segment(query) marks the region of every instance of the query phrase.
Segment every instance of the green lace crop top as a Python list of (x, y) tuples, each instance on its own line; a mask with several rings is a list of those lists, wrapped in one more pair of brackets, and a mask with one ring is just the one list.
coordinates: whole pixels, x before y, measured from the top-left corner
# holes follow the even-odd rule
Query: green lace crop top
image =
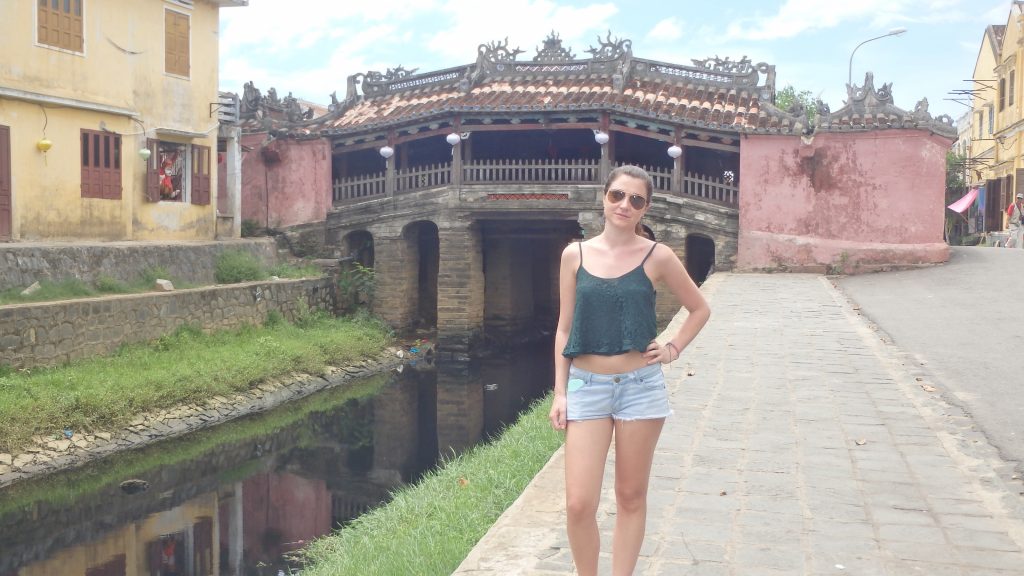
[(603, 278), (592, 275), (583, 266), (582, 247), (580, 243), (580, 264), (576, 274), (576, 294), (573, 320), (568, 341), (562, 353), (566, 357), (575, 357), (583, 354), (616, 355), (632, 350), (645, 351), (652, 340), (656, 337), (655, 290), (643, 268), (644, 264), (654, 250), (656, 243), (636, 268), (616, 278)]

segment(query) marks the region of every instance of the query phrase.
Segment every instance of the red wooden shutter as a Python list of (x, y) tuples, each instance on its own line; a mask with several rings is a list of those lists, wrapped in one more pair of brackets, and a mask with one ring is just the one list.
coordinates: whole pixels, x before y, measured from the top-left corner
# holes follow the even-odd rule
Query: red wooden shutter
[(101, 198), (108, 199), (120, 199), (122, 190), (121, 171), (121, 138), (119, 134), (105, 133), (102, 138), (102, 153), (103, 151), (101, 178)]
[(211, 150), (209, 146), (192, 145), (191, 200), (193, 204), (200, 205), (209, 205), (211, 196), (210, 159), (210, 154)]
[(160, 185), (158, 169), (159, 157), (159, 151), (158, 140), (152, 139), (147, 139), (147, 147), (150, 152), (150, 156), (147, 162), (146, 179), (145, 196), (147, 201), (152, 202), (159, 202), (160, 198)]
[(81, 130), (81, 196), (84, 198), (93, 198), (98, 197), (96, 169), (98, 168), (98, 150), (99, 145), (98, 134), (87, 130)]
[(97, 131), (81, 130), (81, 198), (120, 199), (122, 190), (121, 175), (121, 142), (119, 134)]

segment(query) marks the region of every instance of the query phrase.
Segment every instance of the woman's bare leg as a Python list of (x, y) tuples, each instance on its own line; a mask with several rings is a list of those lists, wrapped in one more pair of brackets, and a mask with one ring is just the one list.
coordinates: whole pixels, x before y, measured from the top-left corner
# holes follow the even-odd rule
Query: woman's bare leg
[(605, 465), (613, 431), (613, 424), (610, 418), (571, 422), (567, 424), (565, 447), (565, 468), (567, 527), (568, 537), (577, 571), (580, 576), (596, 576), (600, 546), (600, 537), (596, 517), (600, 497)]
[(612, 571), (613, 576), (632, 576), (645, 534), (648, 486), (655, 448), (664, 423), (663, 419), (614, 421), (615, 451), (615, 488), (617, 511), (612, 553), (613, 566)]

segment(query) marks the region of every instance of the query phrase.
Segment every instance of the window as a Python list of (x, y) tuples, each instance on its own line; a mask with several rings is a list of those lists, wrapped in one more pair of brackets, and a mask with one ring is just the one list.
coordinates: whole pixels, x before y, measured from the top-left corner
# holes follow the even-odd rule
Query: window
[(115, 133), (89, 130), (82, 129), (81, 134), (81, 197), (86, 198), (111, 199), (120, 199), (122, 194), (121, 165), (121, 136)]
[(994, 124), (994, 109), (990, 107), (988, 110), (988, 133), (989, 135), (993, 134)]
[(1009, 74), (1008, 89), (1008, 106), (1014, 106), (1015, 90), (1015, 71), (1011, 70)]
[(1006, 81), (1004, 78), (1000, 78), (998, 85), (998, 108), (1000, 112), (1005, 108), (1006, 90)]
[(189, 16), (169, 9), (165, 9), (165, 69), (167, 73), (185, 77), (189, 77), (190, 69), (190, 27)]
[(211, 192), (211, 147), (192, 144), (185, 144), (167, 141), (149, 140), (148, 145), (151, 153), (147, 169), (147, 199), (152, 202), (190, 202), (196, 205), (209, 205)]
[(983, 135), (983, 112), (978, 112), (977, 129), (977, 139), (981, 139)]
[(78, 52), (83, 52), (83, 0), (37, 0), (37, 43), (53, 47)]

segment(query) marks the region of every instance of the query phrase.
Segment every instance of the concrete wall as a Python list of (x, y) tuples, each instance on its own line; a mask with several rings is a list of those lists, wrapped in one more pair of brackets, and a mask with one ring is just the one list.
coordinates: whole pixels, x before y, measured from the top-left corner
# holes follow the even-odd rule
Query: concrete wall
[(161, 337), (186, 324), (197, 325), (205, 330), (228, 329), (264, 322), (270, 310), (278, 310), (287, 319), (294, 320), (298, 301), (305, 301), (311, 308), (334, 312), (335, 306), (334, 280), (330, 278), (256, 282), (162, 293), (152, 293), (0, 307), (0, 364), (22, 367), (53, 365), (77, 359), (113, 353), (122, 344), (148, 341)]
[(330, 143), (326, 139), (306, 140), (269, 140), (266, 133), (253, 133), (242, 136), (242, 144), (248, 151), (243, 154), (242, 167), (242, 218), (254, 221), (263, 227), (279, 228), (323, 221), (332, 205)]
[(124, 282), (136, 281), (146, 269), (163, 268), (173, 277), (181, 281), (197, 284), (213, 284), (217, 256), (227, 250), (240, 250), (248, 252), (269, 267), (277, 264), (277, 250), (274, 241), (268, 238), (218, 242), (160, 243), (125, 242), (121, 243), (46, 245), (16, 244), (0, 244), (0, 289), (27, 287), (36, 281), (49, 280), (54, 281), (75, 278), (91, 284), (103, 276)]
[[(12, 147), (12, 238), (17, 239), (214, 239), (216, 224), (216, 164), (212, 166), (211, 204), (203, 207), (181, 202), (147, 202), (145, 198), (146, 164), (137, 153), (148, 137), (216, 147), (217, 118), (211, 118), (209, 104), (217, 101), (219, 8), (210, 2), (196, 1), (192, 7), (168, 2), (123, 2), (119, 0), (91, 0), (84, 3), (84, 46), (81, 54), (53, 48), (36, 42), (36, 2), (5, 2), (0, 20), (0, 37), (4, 38), (4, 48), (0, 53), (0, 125), (10, 126)], [(123, 193), (120, 200), (82, 198), (80, 183), (80, 129), (107, 130), (122, 135), (121, 172)], [(165, 8), (188, 15), (190, 26), (190, 71), (188, 79), (165, 73), (164, 28)], [(53, 147), (44, 155), (35, 145), (45, 135)]]
[(806, 141), (799, 137), (753, 135), (742, 140), (738, 256), (738, 270), (784, 270), (850, 273), (874, 268), (944, 262), (948, 259), (948, 247), (943, 240), (945, 156), (950, 140), (920, 130), (882, 130), (856, 133), (821, 133)]

